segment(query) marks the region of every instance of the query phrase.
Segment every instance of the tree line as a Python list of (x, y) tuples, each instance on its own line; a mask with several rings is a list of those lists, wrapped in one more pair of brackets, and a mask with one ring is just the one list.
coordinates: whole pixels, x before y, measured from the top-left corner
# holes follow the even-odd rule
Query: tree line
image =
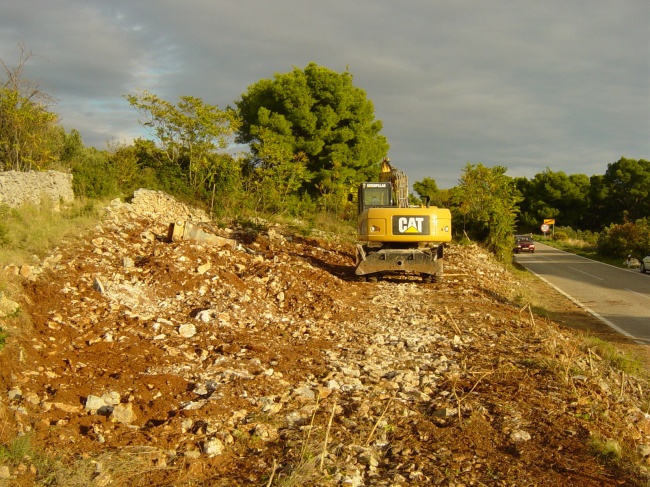
[[(387, 155), (390, 147), (365, 91), (355, 86), (349, 70), (339, 73), (313, 63), (251, 84), (232, 107), (220, 108), (194, 96), (181, 96), (175, 104), (147, 91), (124, 95), (151, 138), (139, 138), (130, 143), (109, 143), (106, 151), (85, 146), (77, 129), (65, 132), (52, 108), (55, 100), (23, 76), (24, 63), (34, 55), (21, 47), (19, 66), (12, 68), (2, 62), (5, 74), (0, 92), (0, 171), (56, 169), (73, 172), (75, 193), (82, 198), (106, 198), (129, 194), (140, 186), (167, 191), (180, 198), (209, 208), (215, 216), (229, 216), (281, 214), (313, 221), (319, 214), (350, 222), (356, 219), (354, 198), (358, 183), (377, 179), (380, 161)], [(508, 177), (506, 167), (468, 163), (463, 169), (457, 187), (439, 190), (433, 177), (414, 182), (413, 204), (428, 196), (434, 205), (451, 208), (457, 237), (481, 240), (503, 260), (509, 259), (512, 233), (536, 231), (543, 219), (551, 218), (568, 227), (605, 233), (615, 225), (626, 225), (637, 230), (647, 223), (650, 212), (650, 162), (623, 158), (609, 165), (604, 176), (568, 175), (548, 169), (530, 179)]]
[(650, 161), (642, 159), (636, 160), (622, 157), (617, 161), (609, 164), (604, 175), (567, 174), (562, 171), (554, 172), (548, 168), (530, 179), (522, 177), (512, 178), (506, 175), (506, 168), (501, 166), (487, 168), (480, 164), (466, 164), (458, 186), (450, 189), (438, 189), (434, 180), (428, 177), (413, 184), (413, 188), (422, 199), (425, 195), (438, 205), (452, 208), (456, 230), (461, 227), (470, 235), (483, 241), (496, 253), (505, 259), (509, 250), (509, 243), (504, 235), (514, 233), (540, 233), (540, 225), (547, 219), (552, 219), (563, 229), (555, 235), (559, 238), (577, 237), (591, 241), (604, 256), (621, 257), (631, 253), (637, 256), (650, 255)]

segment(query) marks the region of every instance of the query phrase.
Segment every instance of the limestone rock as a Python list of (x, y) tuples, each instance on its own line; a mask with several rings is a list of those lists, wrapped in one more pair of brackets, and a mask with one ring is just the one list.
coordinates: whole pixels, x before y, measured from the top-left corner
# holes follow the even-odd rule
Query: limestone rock
[(213, 438), (206, 441), (203, 447), (203, 451), (206, 455), (213, 456), (222, 454), (225, 448), (224, 444), (220, 439)]
[(190, 323), (191, 324), (184, 324), (179, 326), (178, 331), (179, 335), (184, 338), (191, 338), (196, 335), (197, 331), (195, 325)]
[(130, 424), (136, 421), (137, 417), (133, 409), (132, 403), (120, 403), (114, 407), (110, 416), (111, 420), (117, 422), (125, 424)]

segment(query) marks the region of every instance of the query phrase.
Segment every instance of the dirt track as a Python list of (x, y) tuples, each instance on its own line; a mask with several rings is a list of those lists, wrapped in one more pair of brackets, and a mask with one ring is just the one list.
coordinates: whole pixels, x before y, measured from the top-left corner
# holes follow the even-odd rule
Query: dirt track
[[(4, 442), (17, 433), (32, 434), (41, 447), (74, 467), (77, 475), (98, 485), (343, 485), (347, 486), (378, 485), (504, 485), (641, 485), (650, 443), (650, 421), (643, 410), (647, 385), (609, 367), (602, 358), (581, 346), (577, 336), (587, 328), (624, 346), (620, 338), (594, 326), (594, 320), (541, 286), (540, 300), (563, 325), (532, 313), (515, 299), (525, 294), (522, 283), (476, 247), (451, 247), (446, 254), (446, 280), (437, 284), (422, 284), (417, 278), (364, 283), (354, 281), (352, 246), (326, 235), (306, 238), (276, 226), (247, 230), (209, 230), (236, 241), (236, 248), (166, 241), (167, 225), (174, 216), (133, 205), (117, 205), (96, 232), (57, 250), (36, 277), (25, 281), (26, 298), (21, 305), (34, 328), (11, 343), (0, 357), (4, 391), (0, 405), (0, 434)], [(592, 455), (589, 438), (615, 439), (630, 452), (623, 463), (637, 465), (627, 472)], [(8, 485), (31, 485), (44, 474), (28, 459), (9, 469)], [(79, 479), (61, 477), (56, 485), (73, 485)]]

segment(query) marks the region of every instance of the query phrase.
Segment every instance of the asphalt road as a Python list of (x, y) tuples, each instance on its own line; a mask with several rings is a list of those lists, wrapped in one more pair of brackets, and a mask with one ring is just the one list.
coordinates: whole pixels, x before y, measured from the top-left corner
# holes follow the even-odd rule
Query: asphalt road
[(515, 260), (520, 264), (544, 280), (561, 293), (620, 333), (642, 344), (650, 344), (650, 274), (641, 274), (638, 269), (627, 270), (615, 267), (562, 251), (535, 241), (536, 249), (534, 253), (521, 253), (515, 255)]

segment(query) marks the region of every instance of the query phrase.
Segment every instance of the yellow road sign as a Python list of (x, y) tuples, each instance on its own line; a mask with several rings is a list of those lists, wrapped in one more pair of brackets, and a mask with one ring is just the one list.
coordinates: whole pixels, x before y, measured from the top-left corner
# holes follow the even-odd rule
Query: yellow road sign
[(555, 220), (553, 219), (544, 219), (544, 224), (549, 225), (553, 225), (555, 224)]

